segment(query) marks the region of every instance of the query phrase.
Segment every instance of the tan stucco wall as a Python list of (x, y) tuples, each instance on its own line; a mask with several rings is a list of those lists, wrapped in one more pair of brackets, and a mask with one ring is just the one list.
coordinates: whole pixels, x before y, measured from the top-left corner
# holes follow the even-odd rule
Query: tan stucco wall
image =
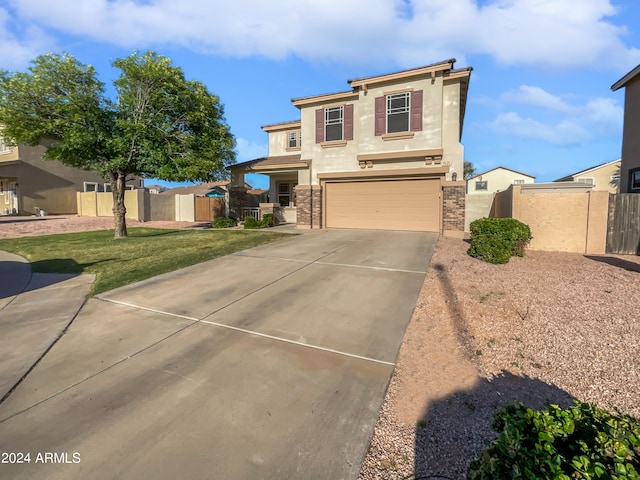
[(0, 177), (17, 177), (19, 186), (18, 191), (19, 214), (32, 214), (36, 207), (45, 211), (50, 214), (77, 214), (77, 206), (76, 193), (83, 190), (85, 182), (93, 182), (104, 185), (105, 180), (97, 174), (67, 166), (56, 160), (41, 160), (45, 150), (44, 146), (29, 147), (21, 145), (15, 149), (19, 163), (3, 166), (0, 161)]
[(0, 151), (0, 163), (8, 161), (17, 160), (19, 157), (18, 147), (8, 147), (8, 150), (2, 151)]
[[(370, 86), (366, 93), (360, 89), (357, 99), (327, 103), (308, 104), (301, 107), (302, 141), (301, 157), (312, 159), (311, 185), (319, 185), (318, 174), (331, 172), (360, 171), (357, 155), (432, 149), (444, 149), (442, 163), (450, 162), (451, 167), (446, 179), (451, 179), (451, 172), (457, 172), (459, 179), (462, 175), (464, 150), (459, 141), (459, 119), (460, 87), (458, 81), (448, 81), (445, 88), (442, 78), (439, 74), (433, 81), (429, 78), (396, 81)], [(413, 138), (388, 140), (375, 135), (375, 98), (406, 89), (423, 90), (422, 131), (413, 132)], [(316, 109), (334, 105), (354, 104), (354, 140), (346, 142), (346, 145), (326, 148), (315, 142), (315, 113)], [(408, 156), (406, 160), (398, 159), (388, 162), (376, 161), (372, 170), (390, 170), (425, 167), (424, 159), (412, 159)]]
[(175, 195), (175, 221), (184, 221), (195, 222), (195, 199), (193, 194), (189, 194), (185, 195)]
[[(485, 195), (488, 193), (503, 191), (507, 189), (516, 180), (522, 180), (526, 183), (534, 183), (534, 178), (519, 174), (507, 169), (499, 168), (473, 178), (467, 182), (467, 193), (475, 195)], [(476, 181), (487, 181), (487, 190), (476, 191)]]
[(637, 76), (627, 84), (625, 88), (625, 99), (624, 122), (622, 146), (622, 161), (620, 183), (620, 193), (629, 193), (629, 170), (640, 168), (640, 76)]
[(580, 178), (593, 178), (594, 182), (594, 186), (593, 190), (598, 191), (606, 191), (610, 193), (617, 193), (617, 184), (611, 186), (611, 176), (620, 174), (620, 162), (616, 162), (591, 171), (585, 172), (579, 175), (573, 176), (575, 182)]
[[(113, 216), (113, 194), (110, 192), (76, 192), (77, 214), (83, 216), (100, 216), (109, 217)], [(144, 191), (139, 189), (125, 191), (125, 198), (126, 218), (142, 221), (144, 220)]]
[(269, 133), (269, 156), (293, 155), (301, 152), (301, 148), (288, 148), (288, 132), (293, 131), (299, 131), (301, 128), (290, 128), (285, 130), (271, 131)]
[(602, 191), (555, 193), (521, 192), (519, 185), (512, 188), (513, 194), (512, 217), (530, 226), (533, 238), (528, 248), (533, 250), (558, 251), (588, 254), (604, 254), (606, 249), (606, 239), (609, 193)]
[(490, 216), (495, 193), (487, 193), (481, 194), (479, 193), (474, 195), (467, 195), (465, 201), (465, 226), (464, 231), (469, 233), (469, 227), (471, 222), (477, 219)]

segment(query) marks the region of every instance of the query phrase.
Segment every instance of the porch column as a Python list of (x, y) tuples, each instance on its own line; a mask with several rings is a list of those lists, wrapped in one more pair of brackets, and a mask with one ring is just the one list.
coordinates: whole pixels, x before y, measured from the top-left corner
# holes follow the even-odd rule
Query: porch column
[(322, 228), (322, 187), (314, 185), (296, 185), (297, 227), (303, 229)]
[(244, 187), (233, 186), (228, 188), (229, 194), (229, 216), (234, 218), (237, 220), (241, 220), (243, 217), (243, 210), (247, 205), (247, 189)]
[(443, 225), (442, 227), (444, 236), (450, 236), (464, 238), (465, 216), (465, 189), (466, 182), (462, 181), (445, 181), (443, 184)]
[(274, 214), (274, 225), (279, 225), (280, 221), (284, 222), (284, 218), (282, 216), (281, 208), (279, 204), (275, 203), (259, 203), (260, 213), (260, 219), (266, 214)]

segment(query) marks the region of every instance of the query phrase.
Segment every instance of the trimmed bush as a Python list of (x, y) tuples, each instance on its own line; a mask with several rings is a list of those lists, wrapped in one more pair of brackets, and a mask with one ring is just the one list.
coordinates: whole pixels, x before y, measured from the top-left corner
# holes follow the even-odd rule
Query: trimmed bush
[(252, 217), (246, 217), (244, 223), (244, 229), (255, 229), (264, 228), (263, 224), (254, 218)]
[(470, 223), (471, 239), (471, 245), (467, 253), (474, 257), (478, 257), (490, 263), (498, 264), (507, 263), (512, 255), (523, 256), (525, 249), (532, 237), (529, 227), (516, 219), (508, 218), (481, 218)]
[(469, 467), (466, 477), (471, 480), (510, 479), (548, 479), (569, 480), (573, 478), (635, 480), (640, 479), (640, 420), (627, 415), (610, 413), (593, 405), (576, 401), (574, 406), (565, 409), (552, 405), (545, 410), (536, 411), (522, 406), (508, 406), (497, 413), (492, 428), (499, 433), (499, 437), (491, 443)]
[(213, 220), (212, 227), (215, 228), (224, 228), (235, 227), (237, 223), (235, 219), (228, 217), (219, 217)]
[(277, 219), (274, 214), (268, 213), (270, 214), (265, 214), (263, 215), (262, 224), (266, 227), (272, 227), (277, 225)]

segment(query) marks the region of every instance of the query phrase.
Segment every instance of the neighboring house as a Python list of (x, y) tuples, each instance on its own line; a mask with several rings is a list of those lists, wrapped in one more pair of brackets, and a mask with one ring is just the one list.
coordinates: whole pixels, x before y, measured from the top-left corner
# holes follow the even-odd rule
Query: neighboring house
[(272, 203), (264, 206), (264, 211), (277, 210), (286, 221), (295, 222), (299, 228), (337, 227), (455, 232), (460, 235), (464, 229), (464, 184), (462, 180), (464, 150), (461, 139), (471, 68), (453, 69), (455, 59), (384, 75), (349, 80), (351, 89), (346, 91), (293, 99), (292, 103), (300, 110), (300, 120), (262, 126), (269, 136), (269, 156), (228, 167), (232, 174), (230, 189), (232, 212), (240, 212), (243, 206), (244, 173), (261, 173), (270, 176), (269, 197)]
[(622, 150), (620, 172), (620, 193), (640, 193), (640, 64), (623, 77), (610, 88), (614, 91), (625, 87), (624, 124), (623, 131)]
[(593, 186), (593, 191), (608, 191), (611, 193), (617, 193), (619, 184), (620, 175), (621, 159), (607, 162), (566, 176), (553, 181), (556, 182), (563, 182), (570, 181), (588, 184)]
[(467, 194), (482, 194), (493, 193), (506, 190), (512, 184), (519, 184), (534, 183), (536, 177), (513, 170), (505, 167), (500, 166), (471, 177), (467, 180)]
[(490, 216), (493, 208), (494, 195), (498, 192), (505, 191), (512, 185), (521, 185), (534, 183), (536, 177), (504, 167), (500, 166), (484, 172), (474, 175), (467, 180), (467, 195), (465, 203), (465, 232), (470, 231), (470, 223), (477, 219)]
[(149, 192), (151, 194), (159, 194), (167, 190), (167, 187), (161, 186), (162, 185), (157, 185), (153, 184), (155, 185), (150, 185), (145, 187), (145, 190)]
[[(22, 145), (9, 147), (0, 136), (0, 215), (13, 214), (27, 215), (38, 214), (42, 211), (51, 214), (76, 214), (78, 211), (76, 193), (84, 191), (110, 191), (110, 185), (100, 176), (95, 173), (67, 166), (56, 160), (43, 160), (42, 156), (46, 149), (46, 145), (30, 146)], [(142, 188), (142, 179), (137, 179), (130, 183), (130, 188)]]

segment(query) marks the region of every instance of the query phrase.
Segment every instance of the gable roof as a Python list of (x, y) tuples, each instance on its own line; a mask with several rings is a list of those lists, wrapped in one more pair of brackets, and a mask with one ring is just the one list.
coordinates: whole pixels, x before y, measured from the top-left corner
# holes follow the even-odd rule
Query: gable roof
[(485, 175), (496, 170), (500, 169), (505, 170), (534, 179), (537, 177), (528, 174), (511, 169), (506, 167), (500, 166), (494, 168), (484, 172), (476, 174), (468, 179), (466, 180), (469, 181), (480, 176)]
[(572, 178), (582, 174), (597, 170), (617, 163), (621, 163), (621, 159), (615, 160), (596, 165), (588, 168), (568, 175), (553, 181), (553, 182), (566, 181), (570, 181)]
[(638, 65), (619, 80), (611, 86), (611, 90), (615, 91), (623, 87), (640, 74), (640, 65)]
[(230, 179), (221, 181), (205, 183), (189, 186), (177, 187), (165, 190), (159, 194), (162, 195), (174, 195), (178, 194), (182, 195), (189, 194), (201, 195), (205, 195), (213, 189), (217, 187), (222, 187), (227, 185), (230, 183)]
[(296, 154), (294, 155), (286, 155), (267, 157), (263, 157), (240, 163), (238, 163), (228, 166), (227, 169), (230, 169), (242, 166), (245, 171), (254, 170), (259, 170), (285, 168), (301, 168), (308, 167), (310, 160), (302, 160), (300, 154)]

